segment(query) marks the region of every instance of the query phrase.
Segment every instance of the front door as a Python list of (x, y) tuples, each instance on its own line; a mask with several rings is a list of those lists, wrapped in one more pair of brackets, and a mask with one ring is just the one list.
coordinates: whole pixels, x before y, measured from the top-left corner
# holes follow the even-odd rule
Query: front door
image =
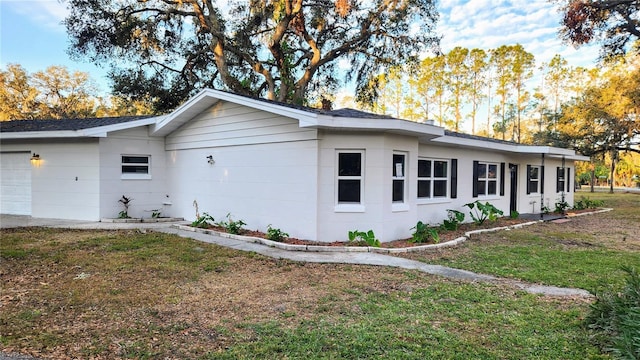
[(517, 211), (517, 182), (518, 166), (515, 164), (509, 164), (510, 176), (510, 212)]

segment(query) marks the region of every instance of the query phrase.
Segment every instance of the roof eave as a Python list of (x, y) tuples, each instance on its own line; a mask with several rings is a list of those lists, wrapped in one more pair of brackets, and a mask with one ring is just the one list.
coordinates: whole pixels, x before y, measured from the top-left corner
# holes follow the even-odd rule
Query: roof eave
[(196, 116), (215, 104), (220, 101), (227, 101), (280, 115), (299, 120), (301, 128), (306, 123), (313, 122), (317, 115), (313, 113), (302, 110), (286, 107), (278, 104), (221, 91), (210, 89), (204, 89), (154, 125), (151, 129), (151, 135), (158, 136), (166, 136)]
[(84, 136), (80, 131), (76, 130), (60, 130), (56, 131), (37, 131), (15, 132), (10, 132), (0, 133), (0, 140), (25, 139), (34, 139), (57, 138), (69, 138), (82, 137)]
[(375, 131), (384, 132), (402, 135), (416, 136), (425, 141), (440, 137), (444, 135), (444, 129), (440, 127), (426, 124), (391, 118), (386, 119), (382, 118), (359, 118), (343, 117), (324, 115), (318, 115), (314, 120), (306, 123), (301, 122), (300, 127), (323, 129), (358, 130)]
[(529, 154), (533, 155), (540, 154), (550, 155), (556, 157), (563, 157), (583, 161), (584, 156), (576, 154), (574, 150), (547, 146), (541, 146), (503, 143), (486, 140), (473, 139), (446, 135), (442, 137), (434, 139), (433, 142), (462, 147), (484, 149), (497, 151), (510, 152), (520, 154)]

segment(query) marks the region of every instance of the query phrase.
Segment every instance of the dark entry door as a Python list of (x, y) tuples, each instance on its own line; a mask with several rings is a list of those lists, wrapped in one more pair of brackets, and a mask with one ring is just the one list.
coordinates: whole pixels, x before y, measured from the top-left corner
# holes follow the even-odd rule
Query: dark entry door
[(510, 212), (517, 211), (517, 182), (518, 166), (515, 164), (509, 164), (510, 176)]

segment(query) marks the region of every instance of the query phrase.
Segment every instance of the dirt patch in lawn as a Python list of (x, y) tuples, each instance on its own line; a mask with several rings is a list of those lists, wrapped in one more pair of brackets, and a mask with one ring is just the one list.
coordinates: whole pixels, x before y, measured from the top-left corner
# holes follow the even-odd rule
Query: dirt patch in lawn
[(255, 335), (248, 323), (275, 321), (293, 327), (319, 313), (339, 316), (360, 311), (357, 304), (363, 294), (376, 293), (406, 292), (450, 281), (431, 276), (382, 267), (301, 263), (268, 258), (165, 234), (150, 232), (143, 234), (133, 230), (111, 231), (92, 231), (28, 228), (0, 230), (0, 279), (2, 286), (0, 307), (0, 351), (23, 353), (50, 359), (87, 358), (195, 358), (224, 349), (239, 339), (250, 339)]

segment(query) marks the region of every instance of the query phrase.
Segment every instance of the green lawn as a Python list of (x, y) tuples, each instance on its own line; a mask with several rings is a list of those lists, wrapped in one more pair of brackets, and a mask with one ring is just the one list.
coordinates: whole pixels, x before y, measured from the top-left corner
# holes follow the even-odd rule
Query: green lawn
[[(263, 257), (164, 234), (129, 231), (90, 231), (28, 228), (0, 231), (0, 278), (2, 285), (0, 300), (0, 349), (48, 358), (65, 358), (296, 359), (426, 359), (609, 359), (608, 355), (590, 342), (591, 333), (583, 323), (590, 307), (590, 299), (549, 297), (528, 294), (503, 285), (455, 281), (414, 271), (368, 266), (299, 263)], [(544, 224), (480, 236), (455, 249), (416, 255), (424, 260), (532, 282), (593, 289), (603, 282), (615, 287), (622, 285), (621, 264), (640, 264), (638, 238), (640, 195), (591, 195), (603, 199), (616, 210), (609, 213), (577, 218), (566, 224)]]
[(482, 234), (474, 237), (460, 248), (435, 255), (431, 254), (417, 254), (409, 257), (427, 262), (488, 274), (550, 285), (581, 288), (594, 291), (603, 287), (619, 287), (623, 285), (624, 272), (620, 270), (622, 265), (640, 267), (640, 194), (625, 194), (589, 193), (579, 192), (575, 198), (588, 197), (593, 200), (604, 200), (605, 206), (614, 209), (610, 212), (572, 218), (570, 222), (560, 224), (544, 223), (513, 230)]

